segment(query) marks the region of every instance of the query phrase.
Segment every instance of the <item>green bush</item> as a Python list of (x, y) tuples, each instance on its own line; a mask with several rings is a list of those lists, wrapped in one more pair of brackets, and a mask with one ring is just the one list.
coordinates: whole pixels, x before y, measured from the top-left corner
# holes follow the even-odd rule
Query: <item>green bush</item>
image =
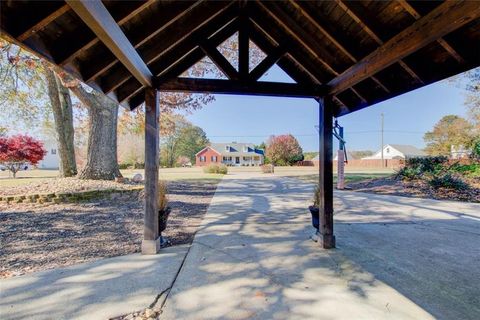
[(456, 163), (450, 167), (449, 171), (461, 174), (462, 175), (469, 177), (480, 177), (480, 163), (462, 164)]
[(441, 175), (434, 176), (429, 180), (429, 184), (435, 189), (442, 188), (457, 190), (465, 190), (469, 189), (469, 185), (460, 178), (449, 172), (446, 173)]
[(203, 169), (204, 173), (221, 174), (227, 174), (228, 170), (227, 166), (223, 164), (218, 165), (216, 164), (211, 164), (209, 165), (204, 167)]
[(406, 165), (397, 172), (396, 177), (401, 179), (408, 180), (413, 180), (422, 178), (425, 175), (429, 176), (433, 175), (437, 175), (445, 171), (445, 166), (448, 162), (448, 158), (444, 156), (437, 156), (433, 157), (417, 157), (404, 160)]
[(132, 164), (126, 163), (121, 163), (118, 165), (120, 170), (128, 169), (131, 165)]

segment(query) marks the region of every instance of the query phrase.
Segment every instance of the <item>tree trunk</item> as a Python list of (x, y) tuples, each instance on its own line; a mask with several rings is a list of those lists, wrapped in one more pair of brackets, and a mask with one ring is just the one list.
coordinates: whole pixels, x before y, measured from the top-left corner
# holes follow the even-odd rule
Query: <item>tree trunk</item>
[(77, 172), (75, 157), (74, 141), (73, 110), (72, 103), (69, 91), (61, 82), (57, 75), (46, 65), (44, 65), (46, 79), (47, 81), (48, 93), (53, 112), (60, 160), (59, 168), (61, 177), (68, 177), (75, 176)]
[(95, 91), (87, 92), (80, 83), (70, 88), (88, 109), (89, 117), (89, 131), (87, 151), (87, 159), (86, 164), (79, 174), (79, 178), (83, 179), (106, 180), (111, 180), (122, 176), (119, 169), (117, 159), (117, 131), (118, 105), (103, 94), (97, 93)]

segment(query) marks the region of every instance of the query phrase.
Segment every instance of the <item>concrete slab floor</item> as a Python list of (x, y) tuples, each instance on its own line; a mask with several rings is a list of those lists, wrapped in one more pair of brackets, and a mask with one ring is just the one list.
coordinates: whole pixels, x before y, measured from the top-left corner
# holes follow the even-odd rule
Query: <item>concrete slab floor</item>
[(106, 319), (146, 308), (155, 300), (158, 294), (170, 288), (184, 258), (188, 250), (188, 246), (177, 246), (164, 249), (157, 255), (143, 255), (137, 254), (105, 259), (80, 265), (41, 272), (0, 281), (0, 320), (17, 319)]
[(307, 207), (311, 202), (312, 186), (291, 178), (262, 177), (251, 176), (246, 179), (228, 175), (219, 185), (205, 218), (164, 307), (161, 319), (435, 319), (480, 319), (480, 204), (472, 204), (346, 192), (335, 192), (335, 231), (337, 238), (337, 249), (326, 251), (307, 239), (313, 231)]

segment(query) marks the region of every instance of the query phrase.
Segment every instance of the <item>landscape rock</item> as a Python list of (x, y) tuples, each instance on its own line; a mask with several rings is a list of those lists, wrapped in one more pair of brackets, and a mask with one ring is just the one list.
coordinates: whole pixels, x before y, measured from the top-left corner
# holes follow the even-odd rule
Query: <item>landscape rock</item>
[(143, 176), (140, 174), (135, 174), (132, 179), (133, 182), (138, 183), (142, 181), (143, 180)]

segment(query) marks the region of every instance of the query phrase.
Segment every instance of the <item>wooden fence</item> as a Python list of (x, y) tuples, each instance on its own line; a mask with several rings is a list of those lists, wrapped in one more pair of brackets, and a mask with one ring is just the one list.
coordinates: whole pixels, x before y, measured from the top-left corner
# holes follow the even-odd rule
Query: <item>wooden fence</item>
[[(404, 159), (387, 159), (383, 160), (383, 167), (381, 159), (361, 159), (359, 160), (350, 160), (345, 164), (345, 168), (352, 169), (357, 169), (380, 168), (384, 168), (397, 169), (401, 168), (404, 164)], [(300, 161), (296, 164), (299, 166), (318, 166), (319, 164), (318, 160), (307, 160), (305, 161)], [(337, 161), (332, 161), (335, 169), (337, 165)]]

